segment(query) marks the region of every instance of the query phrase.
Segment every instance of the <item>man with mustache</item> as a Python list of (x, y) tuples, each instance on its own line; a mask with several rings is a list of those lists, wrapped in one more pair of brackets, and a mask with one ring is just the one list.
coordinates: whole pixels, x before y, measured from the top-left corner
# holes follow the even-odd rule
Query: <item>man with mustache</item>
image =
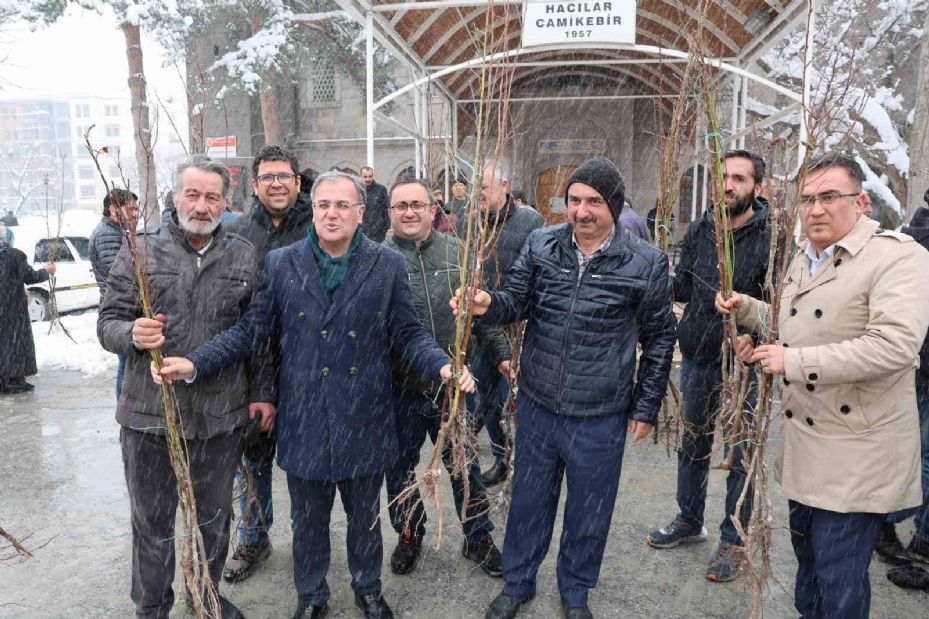
[[(219, 224), (231, 175), (225, 167), (202, 156), (181, 163), (176, 172), (174, 193), (175, 215), (153, 235), (138, 237), (138, 251), (149, 280), (149, 302), (159, 313), (152, 320), (143, 316), (130, 243), (124, 243), (110, 271), (107, 291), (99, 314), (97, 332), (104, 349), (127, 357), (125, 378), (116, 413), (130, 503), (132, 527), (132, 598), (138, 618), (167, 619), (173, 606), (175, 565), (175, 517), (178, 499), (176, 479), (167, 451), (160, 389), (150, 379), (148, 350), (160, 349), (164, 355), (181, 354), (233, 325), (246, 311), (259, 280), (259, 259), (253, 246), (245, 239), (230, 234)], [(229, 543), (233, 481), (242, 453), (243, 434), (252, 406), (270, 407), (272, 413), (262, 419), (265, 430), (273, 421), (274, 384), (257, 378), (266, 370), (267, 356), (259, 350), (250, 360), (237, 363), (221, 374), (194, 384), (177, 383), (175, 390), (182, 430), (187, 445), (201, 531), (213, 581), (218, 586)], [(242, 616), (224, 597), (220, 600), (223, 618)]]
[[(675, 338), (675, 319), (671, 309), (667, 255), (617, 225), (625, 194), (624, 180), (611, 160), (599, 156), (580, 165), (568, 179), (565, 195), (569, 223), (533, 231), (510, 271), (507, 282), (498, 292), (474, 291), (471, 307), (485, 324), (504, 324), (526, 319), (525, 340), (521, 355), (513, 485), (503, 552), (504, 589), (486, 610), (485, 619), (512, 619), (535, 594), (537, 571), (547, 552), (552, 537), (563, 477), (567, 475), (567, 494), (557, 568), (558, 585), (565, 619), (592, 619), (587, 592), (596, 585), (616, 499), (627, 432), (637, 441), (646, 438), (655, 424), (668, 381)], [(454, 312), (460, 310), (461, 290), (451, 302)], [(636, 364), (637, 345), (642, 351)]]
[[(709, 209), (702, 218), (692, 223), (685, 236), (673, 283), (674, 301), (687, 303), (677, 332), (682, 356), (681, 390), (683, 397), (684, 432), (678, 453), (677, 516), (669, 525), (649, 533), (645, 541), (653, 547), (665, 549), (707, 540), (707, 531), (703, 525), (711, 453), (722, 382), (723, 325), (713, 304), (719, 281), (716, 248), (719, 214)], [(758, 298), (766, 298), (764, 287), (770, 248), (770, 234), (768, 226), (768, 207), (756, 198), (763, 188), (765, 163), (758, 155), (744, 150), (733, 150), (724, 154), (725, 197), (733, 240), (733, 287)], [(720, 528), (720, 543), (708, 566), (707, 579), (716, 582), (731, 581), (739, 575), (738, 553), (734, 552), (741, 543), (732, 519), (746, 479), (741, 449), (733, 446), (732, 465), (728, 473), (724, 516)], [(751, 493), (747, 493), (739, 518), (745, 527), (752, 508)], [(755, 407), (753, 389), (745, 404), (747, 411)]]

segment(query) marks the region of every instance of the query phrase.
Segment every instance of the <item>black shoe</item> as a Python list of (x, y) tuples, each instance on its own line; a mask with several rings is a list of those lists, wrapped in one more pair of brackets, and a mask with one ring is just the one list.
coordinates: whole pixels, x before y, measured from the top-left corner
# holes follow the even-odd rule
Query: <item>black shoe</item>
[(393, 619), (393, 613), (381, 594), (367, 594), (361, 596), (355, 595), (355, 601), (357, 606), (364, 611), (366, 619)]
[(494, 577), (501, 577), (503, 573), (502, 562), (502, 556), (499, 550), (495, 545), (492, 536), (488, 535), (483, 540), (473, 543), (465, 540), (462, 550), (462, 555), (478, 564), (485, 573)]
[(734, 580), (740, 576), (742, 569), (742, 562), (743, 550), (735, 544), (729, 544), (721, 541), (714, 555), (709, 562), (707, 572), (707, 579), (714, 582), (729, 582)]
[(16, 379), (8, 380), (4, 385), (0, 393), (12, 394), (29, 392), (35, 389), (34, 385), (30, 384), (22, 378), (18, 378)]
[(395, 574), (402, 575), (410, 573), (415, 568), (416, 562), (420, 554), (422, 540), (421, 536), (416, 536), (408, 531), (399, 536), (399, 541), (391, 556), (391, 569)]
[(522, 605), (530, 601), (533, 597), (523, 598), (514, 597), (502, 592), (496, 597), (488, 608), (485, 614), (485, 619), (513, 619), (517, 614)]
[(909, 561), (906, 551), (898, 537), (894, 524), (888, 523), (884, 523), (881, 527), (875, 549), (875, 551), (883, 562), (893, 565), (903, 565)]
[(266, 542), (262, 545), (249, 545), (243, 544), (237, 547), (233, 554), (226, 562), (222, 575), (223, 579), (231, 583), (244, 581), (256, 571), (270, 556), (272, 549), (270, 542)]
[[(226, 598), (219, 594), (220, 610), (221, 619), (244, 619), (244, 616), (236, 606)], [(194, 608), (193, 601), (188, 595), (185, 604), (186, 613), (191, 616), (195, 616), (196, 612)]]
[(681, 544), (697, 543), (706, 541), (707, 537), (707, 531), (705, 527), (698, 528), (678, 517), (664, 528), (649, 533), (646, 538), (646, 543), (655, 548), (664, 549), (673, 548)]
[(499, 484), (507, 479), (509, 471), (509, 466), (502, 458), (498, 458), (492, 467), (482, 474), (482, 480), (486, 488)]
[(894, 584), (899, 587), (910, 589), (917, 589), (929, 591), (929, 571), (919, 566), (911, 564), (907, 564), (890, 569), (887, 573), (888, 579)]
[(329, 608), (325, 601), (322, 605), (314, 606), (310, 601), (304, 600), (299, 600), (297, 610), (291, 619), (322, 619), (328, 616)]
[(564, 619), (593, 619), (593, 615), (589, 608), (586, 605), (582, 607), (569, 607), (562, 604), (563, 613)]
[(918, 540), (915, 535), (914, 536), (906, 548), (906, 552), (909, 558), (913, 561), (929, 564), (929, 542), (923, 542)]

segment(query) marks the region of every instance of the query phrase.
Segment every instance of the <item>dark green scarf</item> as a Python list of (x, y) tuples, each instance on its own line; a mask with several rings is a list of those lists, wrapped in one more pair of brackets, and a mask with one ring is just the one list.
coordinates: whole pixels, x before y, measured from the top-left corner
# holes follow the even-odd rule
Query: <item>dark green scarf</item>
[(312, 250), (321, 275), (323, 285), (328, 295), (332, 299), (336, 291), (343, 281), (347, 273), (351, 261), (359, 245), (362, 234), (360, 225), (356, 230), (349, 248), (345, 254), (337, 258), (333, 258), (322, 249), (313, 223), (309, 225), (308, 242)]

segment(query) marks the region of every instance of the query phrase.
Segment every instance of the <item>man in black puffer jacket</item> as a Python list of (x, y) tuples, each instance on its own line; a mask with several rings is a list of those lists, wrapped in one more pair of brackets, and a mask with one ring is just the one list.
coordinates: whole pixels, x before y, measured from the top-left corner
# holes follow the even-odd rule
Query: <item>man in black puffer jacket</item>
[[(487, 610), (486, 619), (511, 619), (535, 593), (536, 572), (547, 552), (557, 512), (562, 476), (567, 473), (568, 490), (557, 570), (559, 588), (566, 617), (576, 619), (592, 617), (587, 605), (588, 591), (596, 585), (617, 494), (627, 430), (638, 441), (644, 439), (654, 427), (670, 374), (676, 323), (671, 307), (667, 256), (616, 224), (624, 203), (625, 186), (622, 177), (612, 161), (599, 156), (580, 165), (567, 181), (568, 223), (533, 231), (509, 273), (506, 285), (498, 292), (475, 291), (472, 307), (489, 325), (527, 320), (521, 358), (512, 496), (503, 551), (504, 589)], [(636, 345), (643, 347), (636, 369)], [(459, 294), (452, 303), (457, 312)]]
[[(723, 333), (722, 319), (715, 309), (714, 301), (719, 285), (716, 245), (716, 215), (709, 209), (702, 218), (692, 223), (686, 233), (673, 284), (675, 301), (687, 304), (677, 331), (682, 358), (681, 386), (685, 427), (678, 453), (677, 500), (680, 512), (670, 524), (649, 534), (645, 541), (653, 547), (665, 549), (707, 540), (704, 516), (711, 454), (722, 383), (722, 355)], [(725, 189), (733, 241), (733, 289), (760, 299), (768, 299), (765, 283), (770, 251), (769, 210), (757, 197), (763, 187), (765, 163), (758, 155), (735, 149), (724, 154)], [(734, 551), (741, 542), (731, 518), (746, 481), (741, 450), (736, 446), (728, 473), (724, 516), (720, 528), (720, 544), (707, 569), (707, 579), (716, 582), (731, 581), (739, 575), (738, 553)], [(742, 525), (747, 526), (752, 507), (750, 491), (739, 515)], [(752, 388), (746, 403), (746, 411), (754, 408), (754, 392)]]
[[(247, 239), (255, 248), (259, 260), (263, 262), (268, 252), (305, 240), (312, 220), (312, 207), (309, 195), (301, 191), (301, 183), (296, 156), (279, 146), (269, 145), (259, 150), (252, 162), (254, 200), (249, 212), (227, 224), (228, 232)], [(241, 495), (239, 505), (242, 515), (248, 509), (249, 513), (240, 519), (237, 547), (225, 566), (222, 577), (229, 582), (238, 582), (246, 579), (270, 556), (271, 548), (268, 532), (273, 522), (272, 483), (273, 460), (276, 446), (274, 431), (261, 433), (256, 443), (245, 448), (244, 463), (250, 470), (255, 481), (256, 500), (249, 506), (246, 495)], [(272, 373), (258, 378), (276, 384), (278, 378)], [(272, 354), (275, 359), (280, 358), (275, 342), (272, 346)], [(236, 483), (245, 483), (239, 477)]]

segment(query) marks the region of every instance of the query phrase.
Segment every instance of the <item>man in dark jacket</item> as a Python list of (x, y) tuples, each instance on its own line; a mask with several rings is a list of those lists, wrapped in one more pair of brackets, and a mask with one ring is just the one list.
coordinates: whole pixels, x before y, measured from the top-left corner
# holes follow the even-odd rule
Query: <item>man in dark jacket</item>
[[(252, 243), (261, 263), (269, 252), (305, 239), (312, 220), (312, 208), (309, 196), (302, 192), (302, 181), (296, 158), (292, 153), (278, 146), (270, 145), (259, 150), (252, 162), (254, 201), (248, 213), (228, 225), (228, 233), (239, 235)], [(230, 582), (239, 582), (249, 577), (271, 554), (269, 531), (273, 521), (272, 478), (275, 438), (272, 430), (260, 435), (259, 439), (245, 450), (244, 463), (251, 472), (255, 488), (255, 501), (250, 501), (242, 492), (239, 504), (241, 516), (238, 534), (238, 545), (225, 566), (223, 577)], [(277, 345), (273, 343), (271, 351), (274, 359), (280, 357)], [(277, 376), (270, 373), (261, 379), (276, 382)], [(244, 487), (244, 482), (239, 474), (236, 485)]]
[[(711, 453), (722, 382), (723, 324), (713, 305), (719, 282), (716, 248), (716, 216), (708, 210), (702, 218), (691, 224), (685, 236), (673, 283), (674, 301), (687, 304), (678, 329), (678, 337), (682, 358), (681, 383), (685, 428), (678, 454), (677, 500), (680, 512), (670, 524), (647, 535), (646, 542), (654, 548), (668, 548), (707, 540), (704, 517)], [(765, 164), (761, 158), (747, 151), (735, 150), (724, 154), (726, 200), (733, 240), (733, 288), (757, 298), (767, 298), (765, 283), (770, 251), (769, 210), (756, 197), (763, 187)], [(739, 575), (738, 553), (733, 551), (742, 543), (731, 520), (746, 481), (741, 449), (732, 446), (731, 468), (728, 472), (725, 510), (720, 529), (720, 543), (708, 566), (707, 579), (717, 582), (731, 581)], [(747, 526), (752, 507), (750, 491), (738, 516), (743, 527)], [(755, 408), (753, 388), (745, 404), (747, 411)]]
[(4, 226), (0, 224), (0, 344), (0, 394), (19, 393), (33, 390), (34, 386), (24, 379), (37, 373), (35, 349), (27, 306), (25, 285), (37, 284), (48, 280), (50, 274), (55, 272), (54, 264), (47, 265), (41, 269), (34, 270), (29, 266), (27, 256), (21, 251), (10, 246), (12, 235)]
[[(443, 350), (450, 350), (455, 346), (456, 334), (455, 319), (449, 307), (449, 301), (460, 280), (461, 243), (455, 238), (434, 230), (433, 224), (438, 208), (425, 183), (412, 179), (398, 182), (391, 188), (389, 211), (393, 233), (383, 244), (404, 255), (415, 307), (422, 323)], [(391, 569), (398, 574), (406, 574), (413, 570), (419, 554), (425, 529), (426, 516), (418, 489), (400, 502), (396, 501), (408, 483), (415, 482), (415, 471), (427, 433), (434, 442), (440, 429), (445, 391), (441, 384), (423, 377), (396, 358), (393, 366), (394, 402), (399, 444), (399, 459), (385, 474), (391, 520), (400, 540), (391, 557)], [(501, 555), (491, 536), (493, 525), (488, 515), (489, 506), (477, 462), (471, 458), (468, 470), (468, 503), (463, 511), (466, 489), (462, 477), (451, 476), (451, 481), (457, 514), (465, 516), (462, 524), (466, 537), (462, 554), (480, 565), (485, 572), (493, 576), (502, 575)], [(496, 364), (511, 359), (510, 347), (501, 329), (474, 325), (477, 340), (487, 343)], [(442, 455), (449, 474), (453, 471), (453, 453), (449, 444)]]
[[(99, 290), (101, 306), (105, 297), (108, 274), (122, 245), (126, 234), (134, 234), (138, 217), (137, 194), (121, 189), (113, 189), (105, 197), (103, 203), (103, 216), (101, 221), (95, 228), (90, 237), (90, 261)], [(120, 396), (125, 370), (126, 356), (119, 354), (116, 381), (116, 398)]]
[[(314, 225), (310, 227), (307, 241), (270, 252), (266, 257), (260, 289), (247, 315), (231, 328), (186, 356), (166, 358), (161, 375), (169, 379), (207, 380), (255, 351), (255, 347), (279, 332), (281, 352), (277, 425), (278, 463), (288, 476), (293, 534), (294, 579), (299, 601), (294, 619), (318, 619), (328, 614), (329, 588), (326, 581), (330, 556), (329, 523), (336, 490), (340, 493), (347, 516), (347, 551), (356, 603), (369, 619), (390, 619), (393, 615), (381, 593), (382, 538), (378, 521), (380, 491), (384, 474), (397, 457), (397, 441), (390, 375), (391, 350), (423, 376), (439, 381), (452, 379), (452, 366), (448, 357), (423, 328), (415, 311), (403, 257), (363, 236), (360, 226), (364, 210), (364, 187), (356, 176), (336, 171), (320, 175), (313, 187)], [(463, 391), (473, 391), (474, 382), (465, 368), (458, 380)]]
[[(580, 165), (568, 179), (565, 196), (569, 223), (532, 232), (502, 289), (496, 292), (476, 291), (471, 302), (475, 314), (491, 325), (527, 320), (521, 357), (514, 477), (503, 554), (505, 587), (486, 612), (486, 619), (510, 619), (535, 595), (537, 569), (547, 553), (558, 505), (562, 477), (566, 472), (568, 489), (557, 569), (558, 584), (566, 619), (583, 619), (593, 617), (587, 605), (588, 591), (596, 585), (617, 493), (627, 429), (637, 442), (645, 438), (655, 424), (668, 381), (675, 338), (675, 319), (671, 309), (667, 256), (624, 230), (617, 222), (624, 200), (624, 181), (612, 161), (599, 156)], [(636, 370), (636, 345), (642, 348)], [(457, 312), (461, 294), (452, 303)]]
[[(149, 303), (161, 312), (153, 320), (143, 316), (130, 243), (124, 244), (111, 269), (108, 290), (98, 319), (97, 334), (104, 349), (127, 356), (126, 385), (116, 407), (132, 520), (132, 595), (137, 617), (167, 618), (173, 604), (175, 514), (178, 500), (176, 481), (167, 450), (160, 389), (150, 379), (148, 350), (159, 349), (164, 355), (181, 354), (234, 324), (245, 312), (258, 283), (258, 260), (254, 248), (246, 240), (226, 233), (219, 223), (230, 178), (227, 168), (200, 156), (179, 165), (175, 181), (176, 218), (145, 239), (138, 237), (138, 252), (143, 252), (149, 283)], [(235, 363), (219, 374), (191, 384), (175, 384), (176, 401), (187, 445), (200, 525), (213, 582), (218, 584), (229, 543), (233, 479), (242, 453), (243, 431), (251, 416), (268, 428), (274, 420), (275, 384), (255, 379), (267, 358), (264, 345), (248, 363)], [(241, 617), (233, 605), (222, 598), (222, 617)]]
[[(481, 212), (477, 215), (483, 219), (486, 213), (488, 245), (482, 265), (484, 286), (488, 290), (497, 290), (504, 286), (509, 272), (530, 233), (544, 225), (544, 220), (538, 212), (528, 207), (517, 206), (508, 193), (509, 183), (498, 164), (490, 164), (483, 170), (479, 204)], [(478, 427), (485, 426), (490, 439), (494, 463), (483, 475), (485, 486), (490, 487), (506, 479), (509, 465), (505, 458), (509, 439), (502, 426), (502, 412), (509, 393), (508, 377), (510, 373), (510, 363), (494, 364), (491, 353), (481, 346), (481, 353), (475, 357), (473, 370), (479, 386), (479, 402), (475, 417)], [(467, 239), (467, 214), (458, 221), (458, 235), (460, 239)]]
[(374, 181), (374, 169), (368, 166), (361, 168), (360, 174), (365, 186), (365, 208), (364, 219), (362, 223), (363, 233), (374, 242), (379, 243), (383, 241), (390, 226), (387, 210), (388, 204), (387, 187)]

